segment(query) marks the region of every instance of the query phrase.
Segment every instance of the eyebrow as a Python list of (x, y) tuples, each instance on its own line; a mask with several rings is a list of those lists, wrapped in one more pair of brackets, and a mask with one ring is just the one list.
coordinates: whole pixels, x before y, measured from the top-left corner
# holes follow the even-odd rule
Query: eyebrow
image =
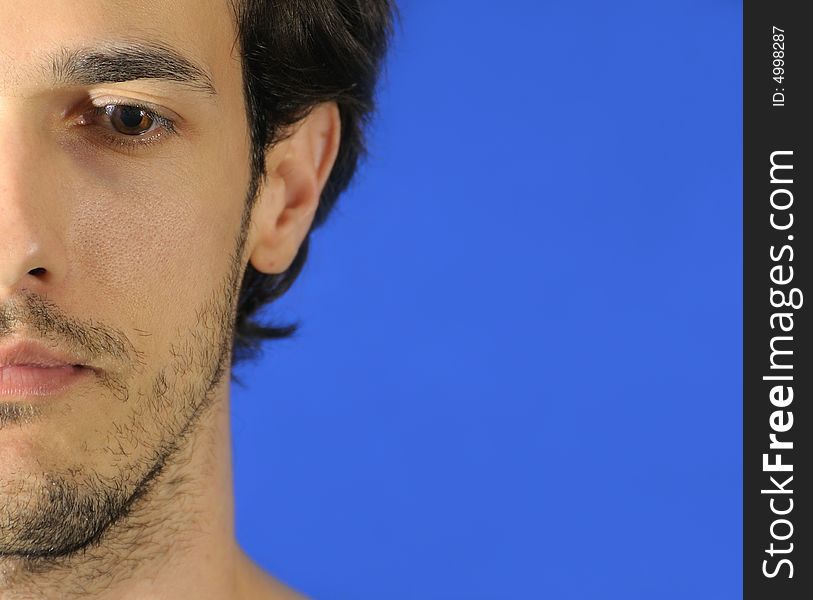
[(86, 47), (75, 49), (61, 48), (49, 55), (50, 70), (55, 83), (65, 85), (93, 85), (109, 83), (117, 83), (142, 79), (156, 79), (180, 84), (210, 96), (215, 96), (217, 92), (212, 82), (212, 78), (206, 70), (178, 51), (164, 44), (152, 42), (133, 41), (111, 44), (100, 47)]

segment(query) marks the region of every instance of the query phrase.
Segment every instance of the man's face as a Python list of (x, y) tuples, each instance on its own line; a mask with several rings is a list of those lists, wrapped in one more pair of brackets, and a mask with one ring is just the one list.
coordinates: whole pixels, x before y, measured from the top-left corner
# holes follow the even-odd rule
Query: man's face
[[(21, 339), (32, 339), (87, 359), (93, 374), (63, 392), (43, 397), (0, 396), (0, 555), (58, 555), (80, 546), (101, 530), (191, 428), (205, 403), (227, 384), (235, 297), (245, 263), (242, 230), (249, 174), (249, 147), (239, 54), (232, 14), (226, 0), (28, 0), (4, 3), (0, 29), (0, 349)], [(144, 105), (154, 114), (124, 108), (116, 104)], [(164, 54), (157, 66), (145, 54)], [(150, 71), (158, 78), (139, 78)]]

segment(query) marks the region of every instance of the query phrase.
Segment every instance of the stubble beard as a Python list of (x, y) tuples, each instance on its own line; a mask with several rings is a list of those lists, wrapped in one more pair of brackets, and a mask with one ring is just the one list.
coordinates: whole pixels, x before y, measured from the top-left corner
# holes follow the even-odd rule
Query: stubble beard
[[(161, 476), (195, 437), (198, 425), (214, 404), (213, 392), (230, 371), (238, 289), (245, 270), (243, 257), (251, 206), (250, 201), (245, 208), (228, 270), (220, 285), (196, 310), (196, 324), (172, 345), (169, 352), (173, 359), (158, 371), (147, 392), (139, 392), (138, 398), (123, 398), (140, 406), (130, 414), (130, 422), (117, 424), (107, 449), (117, 466), (115, 476), (106, 476), (80, 468), (59, 473), (52, 470), (18, 477), (9, 482), (0, 481), (0, 591), (14, 584), (13, 580), (28, 581), (30, 576), (55, 571), (100, 546), (112, 536), (131, 545), (143, 540), (145, 531), (154, 526), (160, 515), (149, 516), (150, 493)], [(31, 409), (7, 406), (0, 409), (0, 427), (37, 417)], [(117, 455), (122, 447), (149, 448), (137, 462)], [(160, 432), (145, 440), (143, 422), (145, 415), (151, 415)], [(108, 382), (114, 390), (129, 396), (128, 390), (115, 382)], [(119, 552), (125, 555), (133, 548), (120, 548)]]

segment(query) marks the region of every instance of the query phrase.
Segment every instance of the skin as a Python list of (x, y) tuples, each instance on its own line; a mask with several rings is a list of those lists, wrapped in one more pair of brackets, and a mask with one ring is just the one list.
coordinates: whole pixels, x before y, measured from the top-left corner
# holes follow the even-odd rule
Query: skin
[[(228, 407), (231, 341), (239, 284), (248, 263), (266, 274), (286, 270), (306, 236), (339, 146), (340, 120), (335, 103), (320, 104), (296, 128), (294, 134), (267, 152), (266, 178), (251, 212), (245, 212), (250, 151), (240, 58), (232, 14), (226, 0), (177, 0), (170, 2), (127, 0), (31, 0), (4, 4), (0, 28), (0, 282), (0, 347), (20, 339), (35, 339), (86, 358), (94, 376), (54, 397), (7, 400), (0, 396), (0, 598), (196, 599), (302, 598), (257, 567), (240, 549), (234, 535)], [(68, 85), (54, 80), (49, 61), (65, 49), (121, 46), (133, 40), (169, 45), (210, 75), (216, 94), (207, 94), (189, 85), (150, 78), (89, 85)], [(147, 103), (175, 121), (175, 134), (156, 127), (140, 136), (121, 134), (107, 115), (91, 113), (94, 106), (132, 102)], [(124, 147), (121, 141), (150, 138), (154, 143)]]

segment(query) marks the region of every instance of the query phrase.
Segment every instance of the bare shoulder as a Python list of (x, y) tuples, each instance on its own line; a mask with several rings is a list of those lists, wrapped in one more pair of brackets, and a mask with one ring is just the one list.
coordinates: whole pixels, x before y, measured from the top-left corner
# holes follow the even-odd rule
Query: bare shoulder
[(239, 600), (311, 600), (297, 592), (262, 569), (248, 557), (244, 555), (241, 567), (241, 575), (239, 583)]

